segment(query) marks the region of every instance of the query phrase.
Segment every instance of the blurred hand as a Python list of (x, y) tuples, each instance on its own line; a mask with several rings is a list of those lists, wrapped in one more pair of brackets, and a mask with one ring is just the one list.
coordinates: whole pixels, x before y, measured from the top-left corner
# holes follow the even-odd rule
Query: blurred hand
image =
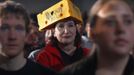
[(51, 38), (53, 35), (53, 34), (52, 30), (46, 30), (45, 34), (45, 38), (46, 44), (47, 44), (51, 42)]

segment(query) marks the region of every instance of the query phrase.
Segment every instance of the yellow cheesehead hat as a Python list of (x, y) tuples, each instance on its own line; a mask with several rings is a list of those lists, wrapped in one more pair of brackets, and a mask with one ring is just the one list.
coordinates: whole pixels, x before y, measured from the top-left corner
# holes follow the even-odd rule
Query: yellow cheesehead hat
[(67, 0), (63, 0), (61, 1), (49, 8), (38, 14), (37, 16), (39, 27), (39, 31), (44, 30), (42, 29), (46, 29), (53, 28), (56, 23), (63, 20), (72, 19), (78, 23), (82, 24), (80, 23), (82, 23), (82, 18), (81, 13), (78, 7), (75, 6), (72, 2), (73, 1)]

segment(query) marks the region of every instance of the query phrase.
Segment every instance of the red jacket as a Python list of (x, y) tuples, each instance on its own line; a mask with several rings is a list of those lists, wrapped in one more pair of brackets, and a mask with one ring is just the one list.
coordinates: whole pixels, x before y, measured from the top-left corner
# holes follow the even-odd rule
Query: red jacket
[[(37, 55), (36, 60), (36, 61), (46, 67), (50, 68), (54, 70), (59, 71), (65, 67), (66, 66), (63, 60), (62, 61), (62, 57), (59, 50), (55, 47), (51, 46), (53, 45), (47, 44), (49, 45), (45, 46), (43, 50)], [(82, 48), (84, 55), (83, 53), (84, 56), (82, 57), (86, 57), (89, 53), (89, 50), (85, 48)]]

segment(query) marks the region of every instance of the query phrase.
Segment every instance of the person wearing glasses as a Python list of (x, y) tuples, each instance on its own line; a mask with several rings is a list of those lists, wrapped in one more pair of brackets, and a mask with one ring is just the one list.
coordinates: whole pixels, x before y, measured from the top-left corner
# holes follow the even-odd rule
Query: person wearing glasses
[(57, 71), (59, 71), (64, 68), (64, 67), (77, 61), (85, 57), (89, 54), (89, 50), (85, 48), (82, 48), (80, 45), (81, 37), (77, 29), (75, 21), (70, 19), (71, 20), (66, 20), (58, 22), (55, 26), (55, 27), (50, 30), (48, 31), (50, 31), (52, 35), (51, 40), (52, 41), (48, 43), (38, 55), (36, 59), (37, 62), (43, 65), (53, 69)]

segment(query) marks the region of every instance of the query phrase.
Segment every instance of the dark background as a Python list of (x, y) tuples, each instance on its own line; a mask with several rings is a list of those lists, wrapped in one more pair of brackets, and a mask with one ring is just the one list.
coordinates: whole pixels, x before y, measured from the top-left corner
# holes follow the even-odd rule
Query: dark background
[[(27, 7), (28, 12), (31, 13), (36, 13), (34, 12), (38, 13), (41, 12), (46, 9), (50, 7), (60, 1), (62, 0), (12, 0), (14, 1), (22, 3), (25, 7), (26, 9)], [(96, 0), (72, 0), (74, 4), (78, 6), (82, 12), (84, 12), (89, 9)], [(0, 2), (4, 1), (6, 0), (0, 0)]]

